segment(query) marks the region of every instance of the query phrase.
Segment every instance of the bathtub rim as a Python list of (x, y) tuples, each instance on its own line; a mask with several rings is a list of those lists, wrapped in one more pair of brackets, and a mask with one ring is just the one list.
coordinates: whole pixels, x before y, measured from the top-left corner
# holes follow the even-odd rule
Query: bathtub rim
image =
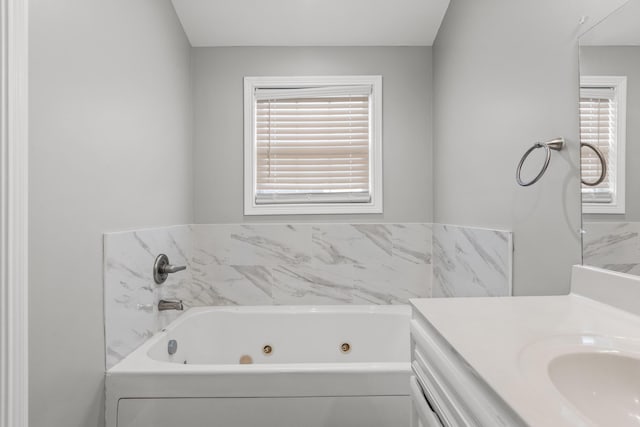
[(173, 330), (191, 318), (213, 312), (247, 313), (256, 314), (262, 313), (285, 314), (308, 313), (328, 314), (332, 313), (343, 314), (382, 314), (407, 316), (407, 331), (411, 315), (411, 307), (407, 304), (396, 305), (291, 305), (269, 306), (217, 306), (195, 307), (190, 308), (164, 328), (157, 332), (140, 346), (115, 365), (106, 371), (107, 375), (116, 374), (165, 375), (196, 375), (206, 373), (222, 374), (227, 373), (242, 374), (315, 372), (334, 373), (357, 372), (365, 373), (373, 371), (377, 372), (400, 373), (410, 369), (410, 360), (403, 362), (362, 362), (340, 363), (292, 363), (240, 365), (236, 364), (182, 364), (154, 359), (148, 354), (151, 348), (165, 337)]

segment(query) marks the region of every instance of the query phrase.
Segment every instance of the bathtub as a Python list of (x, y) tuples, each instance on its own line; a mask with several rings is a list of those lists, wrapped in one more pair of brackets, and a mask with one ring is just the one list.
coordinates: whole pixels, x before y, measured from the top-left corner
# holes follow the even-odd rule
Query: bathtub
[(410, 359), (409, 330), (410, 306), (266, 306), (262, 307), (214, 307), (192, 308), (106, 372), (106, 427), (201, 427), (205, 426), (244, 427), (256, 426), (265, 427), (401, 427), (409, 425), (410, 407), (409, 393)]

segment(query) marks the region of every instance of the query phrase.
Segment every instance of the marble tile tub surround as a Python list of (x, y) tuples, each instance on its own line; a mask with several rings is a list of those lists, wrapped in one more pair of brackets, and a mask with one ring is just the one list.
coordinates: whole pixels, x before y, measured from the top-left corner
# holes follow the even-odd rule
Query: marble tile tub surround
[(191, 269), (171, 275), (160, 287), (153, 281), (152, 268), (156, 256), (161, 253), (167, 254), (172, 264), (190, 266), (190, 259), (192, 239), (190, 227), (184, 225), (177, 226), (104, 234), (104, 284), (106, 363), (108, 369), (131, 352), (157, 331), (175, 319), (180, 314), (174, 311), (157, 312), (157, 306), (160, 299), (188, 299), (191, 280)]
[[(157, 304), (160, 299), (182, 299), (186, 307), (214, 305), (311, 304), (383, 304), (406, 303), (409, 298), (431, 296), (431, 225), (419, 223), (397, 224), (271, 224), (187, 225), (104, 234), (105, 325), (107, 370), (181, 313), (171, 311), (157, 312)], [(163, 285), (154, 285), (151, 269), (155, 256), (165, 252), (173, 264), (187, 264), (188, 270), (172, 275)]]
[(509, 296), (512, 292), (512, 266), (513, 244), (512, 232), (477, 228), (437, 224), (433, 224), (433, 297), (466, 297)]
[[(187, 225), (104, 234), (105, 331), (107, 368), (111, 367), (178, 315), (175, 311), (157, 312), (157, 304), (160, 299), (181, 299), (186, 307), (217, 305), (391, 304), (406, 303), (409, 298), (432, 297), (432, 276), (438, 283), (433, 296), (468, 296), (509, 295), (511, 283), (511, 233), (505, 232), (419, 223), (379, 224), (211, 224)], [(151, 270), (155, 256), (165, 252), (173, 264), (187, 264), (188, 270), (170, 275), (166, 283), (158, 286), (153, 282)], [(432, 272), (432, 245), (435, 251), (433, 260), (435, 268)], [(438, 239), (432, 241), (432, 226)]]
[(431, 224), (408, 224), (265, 224), (193, 225), (193, 285), (193, 305), (318, 304), (383, 304), (406, 303), (409, 298), (430, 296), (431, 290)]
[(629, 274), (640, 275), (640, 222), (586, 222), (582, 225), (584, 230), (583, 239), (583, 264)]

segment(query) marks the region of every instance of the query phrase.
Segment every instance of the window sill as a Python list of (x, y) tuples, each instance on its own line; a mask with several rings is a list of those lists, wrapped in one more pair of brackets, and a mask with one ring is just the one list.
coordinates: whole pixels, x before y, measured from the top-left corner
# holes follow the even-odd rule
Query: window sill
[(624, 205), (613, 204), (591, 203), (582, 203), (582, 212), (585, 214), (625, 214), (625, 209)]
[(257, 205), (252, 203), (245, 205), (244, 211), (244, 215), (292, 215), (335, 214), (376, 214), (383, 213), (382, 203), (351, 203), (297, 204)]

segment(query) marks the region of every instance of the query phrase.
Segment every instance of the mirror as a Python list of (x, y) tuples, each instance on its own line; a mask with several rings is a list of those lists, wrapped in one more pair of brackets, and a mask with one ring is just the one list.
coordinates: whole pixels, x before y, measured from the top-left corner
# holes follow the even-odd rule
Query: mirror
[[(626, 4), (590, 30), (580, 38), (580, 97), (583, 230), (583, 264), (633, 274), (640, 275), (640, 24), (640, 0), (629, 0)], [(606, 169), (601, 167), (601, 158), (606, 161)]]

